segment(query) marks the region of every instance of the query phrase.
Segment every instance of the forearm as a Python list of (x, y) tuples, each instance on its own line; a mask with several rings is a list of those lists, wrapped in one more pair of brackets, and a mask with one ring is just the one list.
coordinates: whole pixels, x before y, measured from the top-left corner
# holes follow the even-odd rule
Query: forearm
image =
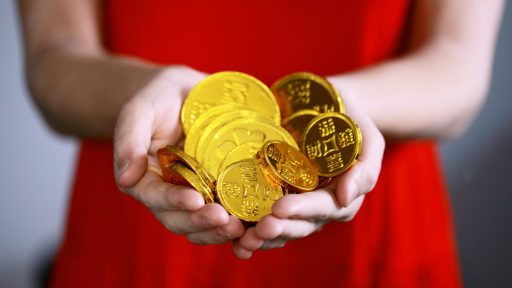
[(140, 90), (143, 86), (160, 72), (162, 68), (142, 61), (99, 53), (83, 53), (69, 49), (52, 49), (28, 58), (27, 69), (28, 81), (31, 92), (43, 115), (52, 128), (62, 133), (80, 136), (97, 138), (112, 137), (113, 131), (118, 114), (124, 104)]
[(395, 137), (432, 137), (437, 138), (452, 137), (460, 134), (471, 121), (485, 99), (489, 84), (495, 42), (504, 3), (500, 0), (491, 1), (484, 3), (480, 1), (443, 0), (437, 1), (425, 0), (417, 2), (409, 45), (409, 52), (402, 56), (362, 70), (343, 75), (334, 76), (330, 79), (346, 97), (350, 97), (368, 112), (377, 125), (385, 135)]
[(440, 138), (456, 135), (466, 127), (480, 106), (485, 97), (487, 89), (489, 76), (489, 67), (485, 67), (480, 73), (472, 73), (462, 58), (445, 51), (435, 51), (437, 47), (430, 50), (422, 51), (406, 57), (389, 61), (373, 67), (344, 75), (335, 76), (330, 79), (347, 97), (352, 97), (370, 116), (385, 135), (395, 137), (429, 137)]
[(117, 117), (122, 106), (140, 90), (147, 82), (158, 74), (161, 68), (143, 61), (110, 55), (104, 50), (101, 38), (102, 6), (98, 0), (78, 0), (74, 1), (58, 0), (35, 1), (19, 0), (20, 21), (23, 30), (27, 75), (29, 88), (34, 99), (48, 123), (56, 130), (62, 133), (88, 137), (111, 137)]

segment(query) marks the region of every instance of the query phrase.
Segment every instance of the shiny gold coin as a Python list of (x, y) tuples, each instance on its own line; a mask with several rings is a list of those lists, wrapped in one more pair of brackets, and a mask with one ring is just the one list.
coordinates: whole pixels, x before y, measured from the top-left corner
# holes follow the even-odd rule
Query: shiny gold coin
[(294, 138), (299, 143), (300, 138), (304, 131), (304, 130), (312, 119), (319, 115), (319, 112), (312, 110), (301, 110), (296, 112), (287, 118), (283, 120), (282, 125)]
[[(185, 186), (189, 186), (197, 190), (201, 194), (204, 199), (206, 203), (214, 203), (214, 196), (213, 192), (204, 182), (200, 177), (191, 170), (182, 164), (177, 162), (173, 162), (169, 164), (169, 169), (177, 173), (172, 176), (178, 179), (178, 175), (185, 179), (188, 184)], [(179, 184), (182, 185), (184, 184)]]
[(284, 142), (276, 141), (267, 141), (257, 155), (261, 165), (263, 173), (269, 177), (274, 181), (279, 183), (287, 189), (287, 190), (295, 192), (305, 192), (314, 190), (317, 186), (319, 181), (318, 173), (307, 157), (306, 157), (297, 149)]
[[(212, 167), (207, 167), (205, 157), (211, 152), (216, 152), (214, 151), (208, 151), (207, 148), (209, 144), (215, 135), (222, 129), (228, 125), (237, 121), (246, 120), (248, 119), (259, 122), (266, 123), (271, 126), (276, 126), (273, 120), (269, 118), (264, 116), (258, 112), (246, 110), (236, 110), (219, 116), (211, 121), (202, 131), (201, 136), (196, 146), (196, 153), (195, 151), (196, 158), (206, 169), (210, 169)], [(215, 177), (219, 174), (212, 173)]]
[(206, 170), (192, 157), (188, 155), (180, 149), (171, 145), (166, 145), (165, 147), (158, 150), (157, 155), (160, 165), (162, 168), (162, 176), (165, 181), (174, 183), (175, 184), (184, 185), (181, 183), (176, 183), (171, 181), (170, 177), (170, 173), (174, 173), (170, 169), (170, 164), (176, 162), (181, 164), (192, 170), (196, 174), (200, 177), (205, 184), (213, 191), (215, 188), (215, 178)]
[[(256, 118), (246, 118), (237, 120), (225, 125), (210, 137), (204, 150), (203, 166), (215, 176), (220, 172), (219, 168), (223, 160), (238, 147), (244, 143), (257, 142), (253, 147), (261, 148), (266, 141), (273, 140), (277, 140), (285, 142), (294, 147), (298, 147), (292, 136), (285, 130), (281, 127), (261, 120)], [(241, 157), (250, 158), (256, 156), (251, 149), (245, 150), (236, 149), (243, 156), (237, 156), (236, 159), (240, 159)], [(225, 165), (230, 164), (225, 162)]]
[(342, 102), (341, 97), (334, 87), (323, 77), (307, 72), (301, 72), (288, 75), (282, 78), (273, 84), (271, 89), (275, 96), (280, 107), (282, 118), (286, 118), (299, 111), (305, 109), (318, 111), (319, 113), (334, 112), (344, 112), (344, 106)]
[(217, 184), (217, 197), (223, 207), (231, 214), (244, 221), (255, 222), (259, 221), (263, 216), (271, 214), (273, 204), (278, 200), (283, 197), (283, 188), (275, 183), (268, 182), (262, 173), (256, 159), (246, 159), (229, 165), (220, 175)]
[(301, 150), (311, 161), (317, 170), (320, 176), (329, 177), (333, 177), (340, 174), (348, 169), (356, 160), (361, 150), (362, 138), (361, 132), (357, 126), (350, 118), (343, 114), (330, 112), (320, 115), (314, 118), (306, 128), (301, 140)]
[(258, 152), (261, 148), (263, 144), (260, 139), (260, 141), (248, 142), (241, 144), (233, 149), (231, 152), (227, 153), (226, 158), (222, 159), (220, 164), (216, 173), (218, 174), (231, 164), (248, 158), (253, 158)]
[(187, 135), (185, 140), (184, 151), (193, 157), (196, 157), (197, 146), (201, 137), (204, 133), (206, 128), (217, 118), (223, 115), (229, 114), (231, 112), (239, 110), (237, 106), (229, 105), (219, 105), (207, 111), (199, 116), (190, 129), (189, 133)]
[(181, 113), (181, 117), (184, 133), (187, 134), (193, 124), (201, 114), (216, 106), (223, 105), (232, 105), (259, 112), (274, 120), (276, 124), (280, 124), (280, 118), (279, 107), (272, 93), (268, 87), (256, 78), (244, 73), (226, 71), (212, 74), (205, 78), (194, 87), (190, 92), (183, 105)]

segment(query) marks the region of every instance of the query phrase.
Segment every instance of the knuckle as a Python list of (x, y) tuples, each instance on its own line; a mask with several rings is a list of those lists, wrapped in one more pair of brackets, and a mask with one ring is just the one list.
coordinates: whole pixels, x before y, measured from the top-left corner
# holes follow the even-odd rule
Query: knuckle
[(164, 217), (161, 221), (165, 228), (173, 233), (177, 235), (181, 235), (185, 234), (185, 230), (180, 227), (176, 222), (175, 217)]
[(323, 210), (317, 215), (317, 219), (323, 221), (328, 220), (331, 216), (329, 212), (324, 210)]
[(151, 207), (153, 205), (150, 205), (150, 200), (148, 199), (148, 195), (145, 195), (147, 194), (143, 192), (146, 191), (147, 185), (145, 185), (142, 190), (141, 190), (134, 194), (135, 198), (145, 206), (147, 207)]
[(199, 245), (204, 245), (208, 244), (206, 240), (199, 238), (201, 237), (196, 237), (196, 236), (192, 234), (188, 234), (186, 237), (190, 242)]

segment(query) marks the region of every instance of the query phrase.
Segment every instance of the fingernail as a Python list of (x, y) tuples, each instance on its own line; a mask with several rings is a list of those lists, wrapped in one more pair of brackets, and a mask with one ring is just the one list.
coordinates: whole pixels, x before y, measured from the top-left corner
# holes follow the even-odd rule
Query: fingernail
[(225, 231), (222, 230), (221, 232), (224, 238), (227, 239), (231, 239), (232, 237), (230, 234)]
[(252, 251), (247, 251), (245, 255), (244, 254), (245, 259), (248, 259), (252, 257), (253, 253)]
[(128, 167), (130, 163), (130, 162), (127, 158), (125, 161), (124, 159), (119, 167), (119, 172), (121, 173), (119, 173), (121, 176)]
[(240, 249), (241, 255), (239, 255), (239, 258), (243, 259), (241, 260), (246, 260), (252, 257), (253, 253), (252, 251), (242, 248)]

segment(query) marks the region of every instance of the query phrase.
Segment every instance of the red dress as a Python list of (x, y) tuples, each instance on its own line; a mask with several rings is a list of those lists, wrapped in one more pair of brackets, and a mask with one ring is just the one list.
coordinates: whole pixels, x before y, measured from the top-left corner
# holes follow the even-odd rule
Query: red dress
[[(143, 205), (117, 190), (112, 170), (113, 148), (111, 142), (83, 140), (64, 239), (52, 274), (52, 286), (57, 287), (244, 287), (252, 286), (303, 287), (454, 287), (461, 286), (450, 210), (434, 143), (427, 141), (387, 144), (381, 176), (374, 191), (369, 194), (356, 218), (350, 223), (330, 223), (322, 231), (304, 239), (289, 242), (285, 248), (258, 252), (248, 261), (238, 260), (232, 253), (230, 244), (215, 246), (200, 246), (189, 243), (184, 236), (176, 236), (166, 230)], [(224, 70), (244, 71), (269, 84), (288, 73), (299, 71), (309, 71), (323, 75), (342, 73), (391, 58), (399, 53), (410, 7), (407, 0), (308, 1), (304, 0), (215, 1), (111, 0), (103, 5), (106, 46), (115, 53), (129, 55), (164, 64), (184, 64), (208, 73)]]

